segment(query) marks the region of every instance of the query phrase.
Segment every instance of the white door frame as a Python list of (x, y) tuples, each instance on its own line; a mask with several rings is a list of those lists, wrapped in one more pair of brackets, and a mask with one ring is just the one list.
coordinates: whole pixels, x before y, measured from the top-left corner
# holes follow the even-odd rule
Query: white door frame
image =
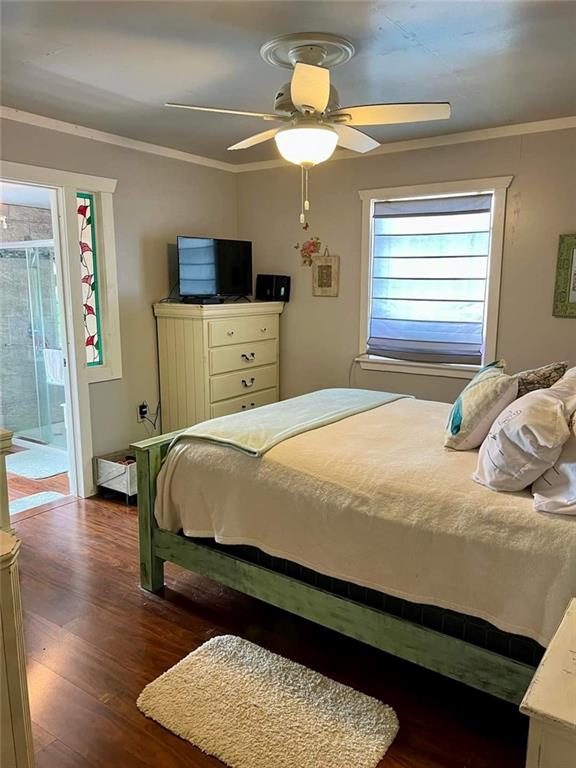
[(56, 248), (59, 289), (63, 307), (66, 354), (67, 396), (66, 401), (69, 452), (71, 456), (70, 469), (70, 480), (71, 492), (83, 498), (95, 493), (92, 466), (93, 449), (89, 389), (90, 374), (85, 360), (84, 329), (82, 318), (82, 304), (80, 262), (76, 257), (78, 240), (77, 223), (77, 199), (75, 194), (79, 191), (101, 193), (111, 210), (111, 196), (116, 187), (116, 180), (17, 163), (2, 161), (0, 165), (0, 178), (18, 183), (47, 187), (53, 190), (53, 234)]

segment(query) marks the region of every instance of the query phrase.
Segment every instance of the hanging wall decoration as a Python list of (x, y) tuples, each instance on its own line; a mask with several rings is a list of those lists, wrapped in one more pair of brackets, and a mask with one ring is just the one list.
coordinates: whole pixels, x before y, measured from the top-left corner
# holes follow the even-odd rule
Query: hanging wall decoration
[(328, 248), (325, 248), (323, 255), (314, 258), (312, 266), (313, 292), (313, 296), (328, 297), (337, 297), (339, 292), (339, 256), (329, 254)]
[(553, 307), (553, 315), (557, 317), (570, 318), (576, 318), (576, 234), (566, 234), (560, 236)]
[(321, 240), (317, 237), (312, 237), (301, 244), (297, 242), (294, 248), (299, 251), (302, 259), (302, 265), (307, 266), (312, 266), (314, 257), (320, 252), (321, 246)]

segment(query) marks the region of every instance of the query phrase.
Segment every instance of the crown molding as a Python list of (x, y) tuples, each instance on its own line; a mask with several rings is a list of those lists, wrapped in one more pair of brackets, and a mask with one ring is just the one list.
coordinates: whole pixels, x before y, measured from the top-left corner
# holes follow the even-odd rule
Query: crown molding
[[(172, 159), (233, 173), (252, 172), (290, 166), (283, 159), (234, 164), (110, 133), (27, 112), (14, 108), (0, 105), (0, 118), (36, 126), (75, 136)], [(366, 155), (362, 155), (346, 150), (340, 150), (333, 156), (332, 161), (355, 159), (379, 155), (511, 137), (515, 136), (576, 128), (576, 115), (561, 118), (507, 125), (475, 130), (386, 143)]]
[[(338, 150), (331, 160), (342, 160), (359, 159), (400, 152), (482, 141), (528, 134), (548, 132), (576, 128), (576, 116), (570, 116), (540, 121), (507, 125), (475, 130), (386, 143), (364, 155), (346, 150)], [(234, 172), (238, 173), (265, 170), (290, 165), (283, 160), (271, 160), (234, 165)]]
[(124, 148), (143, 152), (181, 161), (230, 172), (234, 172), (236, 168), (233, 164), (171, 148), (142, 141), (70, 123), (5, 106), (0, 105), (0, 118), (27, 124), (83, 138), (110, 144)]

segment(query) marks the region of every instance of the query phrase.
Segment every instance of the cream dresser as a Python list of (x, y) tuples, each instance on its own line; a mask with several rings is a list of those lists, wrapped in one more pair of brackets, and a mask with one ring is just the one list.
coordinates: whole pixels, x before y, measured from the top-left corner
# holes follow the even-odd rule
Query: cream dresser
[(284, 307), (283, 302), (255, 302), (209, 305), (199, 305), (175, 303), (154, 304), (158, 338), (162, 432), (169, 432), (189, 426), (204, 420), (256, 407), (277, 401), (279, 397), (279, 317)]

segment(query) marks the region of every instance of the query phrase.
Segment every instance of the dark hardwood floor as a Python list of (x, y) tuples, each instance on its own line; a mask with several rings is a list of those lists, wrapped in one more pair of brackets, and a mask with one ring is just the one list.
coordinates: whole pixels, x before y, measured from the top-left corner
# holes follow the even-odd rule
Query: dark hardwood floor
[(524, 764), (527, 722), (512, 706), (425, 671), (175, 567), (167, 566), (167, 585), (163, 597), (146, 593), (138, 587), (137, 524), (135, 510), (119, 503), (96, 500), (76, 500), (16, 522), (16, 529), (23, 542), (20, 564), (31, 705), (38, 768), (214, 768), (223, 765), (141, 715), (134, 703), (143, 686), (213, 635), (228, 633), (238, 634), (393, 705), (400, 719), (400, 732), (379, 768), (521, 768)]

